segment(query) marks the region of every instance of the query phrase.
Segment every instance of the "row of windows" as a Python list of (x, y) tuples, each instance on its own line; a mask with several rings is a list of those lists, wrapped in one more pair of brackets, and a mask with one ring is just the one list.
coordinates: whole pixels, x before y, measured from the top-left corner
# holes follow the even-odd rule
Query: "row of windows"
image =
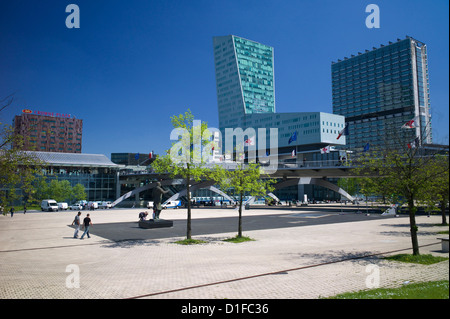
[(408, 56), (404, 56), (396, 58), (395, 56), (390, 59), (381, 60), (374, 63), (361, 63), (350, 65), (344, 68), (334, 67), (332, 71), (332, 76), (334, 77), (345, 76), (352, 73), (364, 73), (373, 72), (374, 70), (385, 69), (395, 70), (401, 68), (407, 67), (411, 64), (411, 60), (409, 54)]
[[(68, 150), (66, 151), (81, 151), (81, 148), (78, 148), (74, 149), (70, 147), (66, 149)], [(41, 145), (40, 150), (43, 151), (47, 150), (47, 147), (43, 146), (42, 147)], [(56, 147), (49, 147), (48, 149), (51, 151), (55, 151), (56, 149)], [(64, 148), (60, 147), (59, 146), (58, 151), (64, 151)]]

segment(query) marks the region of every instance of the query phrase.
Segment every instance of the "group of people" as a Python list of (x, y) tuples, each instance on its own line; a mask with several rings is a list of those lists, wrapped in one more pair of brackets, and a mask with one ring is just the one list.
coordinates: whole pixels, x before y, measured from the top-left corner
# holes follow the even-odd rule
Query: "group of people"
[[(13, 216), (15, 212), (15, 208), (13, 207), (11, 207), (9, 211), (11, 217), (13, 217)], [(3, 212), (3, 209), (0, 205), (0, 213), (5, 214), (3, 215), (7, 215), (7, 212)], [(26, 205), (24, 205), (23, 213), (25, 214), (27, 211)]]
[[(88, 238), (90, 238), (89, 229), (90, 226), (92, 226), (92, 223), (90, 218), (90, 214), (87, 214), (85, 218), (83, 220), (84, 229), (84, 233), (82, 234), (80, 239), (83, 239), (86, 234)], [(81, 223), (81, 211), (79, 211), (75, 217), (74, 222), (73, 220), (72, 225), (76, 225), (75, 226), (74, 238), (78, 238), (78, 233), (80, 229)]]

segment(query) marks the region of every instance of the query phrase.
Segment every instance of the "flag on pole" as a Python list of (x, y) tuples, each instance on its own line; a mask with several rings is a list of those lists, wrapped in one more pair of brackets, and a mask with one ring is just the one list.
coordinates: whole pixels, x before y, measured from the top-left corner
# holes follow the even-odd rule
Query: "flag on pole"
[(321, 153), (322, 154), (326, 153), (330, 153), (331, 148), (330, 146), (326, 146), (326, 147), (320, 149)]
[(407, 145), (409, 149), (419, 147), (419, 139), (417, 136), (414, 140), (414, 141), (411, 142), (407, 144)]
[(401, 129), (410, 129), (418, 127), (417, 123), (418, 119), (417, 117), (416, 117), (402, 125)]
[(363, 152), (365, 152), (369, 150), (370, 146), (370, 145), (368, 142), (364, 147)]
[(256, 145), (255, 144), (255, 137), (253, 137), (255, 136), (251, 137), (244, 141), (244, 146)]
[(349, 135), (348, 124), (349, 123), (347, 123), (343, 130), (340, 131), (338, 136), (337, 139), (338, 139), (342, 136), (344, 135), (345, 136)]
[(153, 152), (152, 150), (149, 154), (149, 159), (152, 159), (154, 155), (153, 156)]
[(134, 157), (135, 157), (135, 160), (138, 160), (139, 158), (139, 153), (136, 153)]
[(289, 139), (288, 144), (289, 144), (297, 140), (297, 131), (295, 131), (291, 136)]

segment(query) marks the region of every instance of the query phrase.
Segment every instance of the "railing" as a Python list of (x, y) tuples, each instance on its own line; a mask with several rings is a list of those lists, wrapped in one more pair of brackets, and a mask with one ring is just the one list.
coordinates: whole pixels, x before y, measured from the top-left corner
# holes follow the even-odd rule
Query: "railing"
[[(347, 167), (349, 168), (355, 166), (350, 162), (344, 162), (337, 160), (325, 160), (321, 161), (308, 161), (292, 163), (278, 163), (277, 166), (280, 169), (303, 169), (326, 168)], [(205, 167), (213, 168), (218, 165), (225, 169), (232, 170), (237, 168), (241, 164), (234, 162), (221, 162), (219, 163), (205, 164)], [(133, 171), (131, 172), (123, 171), (119, 172), (120, 176), (134, 175), (139, 175), (152, 174), (154, 173), (150, 166), (150, 169), (139, 171)]]
[(292, 163), (279, 163), (278, 167), (281, 168), (324, 168), (345, 167), (353, 167), (352, 163), (347, 161), (343, 162), (339, 160), (323, 160), (321, 161), (307, 161)]

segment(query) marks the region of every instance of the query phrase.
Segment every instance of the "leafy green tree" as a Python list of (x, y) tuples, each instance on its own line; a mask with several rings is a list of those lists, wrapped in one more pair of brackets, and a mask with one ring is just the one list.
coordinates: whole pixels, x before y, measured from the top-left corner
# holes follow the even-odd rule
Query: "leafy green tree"
[(34, 186), (36, 190), (36, 199), (39, 200), (49, 199), (51, 196), (49, 192), (49, 186), (47, 182), (45, 177), (43, 177), (39, 179), (34, 183)]
[(65, 180), (63, 180), (59, 181), (55, 179), (50, 181), (49, 188), (49, 194), (51, 198), (58, 202), (62, 202), (70, 200), (70, 199), (72, 195), (72, 188), (69, 181)]
[(448, 172), (449, 168), (449, 161), (448, 156), (437, 155), (429, 164), (429, 169), (431, 173), (436, 172), (433, 174), (434, 178), (428, 180), (427, 191), (425, 192), (421, 192), (419, 198), (419, 203), (424, 204), (428, 211), (434, 211), (436, 208), (436, 203), (438, 203), (440, 207), (442, 219), (442, 225), (447, 225), (446, 214), (446, 210), (448, 206), (449, 196), (449, 176)]
[(72, 189), (72, 199), (73, 201), (77, 201), (86, 200), (87, 198), (86, 190), (85, 189), (84, 185), (77, 183)]
[[(20, 190), (25, 201), (32, 202), (36, 192), (33, 183), (37, 176), (41, 174), (40, 167), (43, 163), (32, 154), (24, 151), (24, 137), (15, 133), (11, 126), (0, 121), (0, 206), (5, 212), (7, 206), (12, 205), (15, 201), (20, 199)], [(0, 101), (0, 112), (11, 105), (14, 97), (10, 96)]]
[(181, 178), (185, 179), (186, 187), (187, 209), (187, 229), (186, 236), (188, 240), (192, 240), (192, 233), (191, 228), (192, 224), (191, 217), (191, 183), (195, 181), (199, 181), (206, 176), (208, 170), (205, 166), (206, 160), (203, 155), (208, 153), (201, 149), (210, 143), (202, 137), (210, 136), (206, 122), (196, 123), (194, 120), (194, 116), (189, 109), (186, 113), (171, 117), (171, 122), (174, 128), (173, 135), (178, 138), (177, 142), (173, 143), (172, 148), (168, 150), (166, 155), (162, 156), (158, 156), (152, 164), (152, 169), (158, 173), (166, 173), (171, 177)]
[(272, 185), (275, 181), (261, 174), (260, 169), (258, 164), (250, 163), (248, 164), (238, 163), (236, 169), (229, 170), (222, 167), (223, 166), (216, 165), (214, 170), (210, 177), (216, 181), (222, 190), (227, 191), (231, 194), (234, 193), (234, 198), (238, 203), (239, 218), (238, 221), (238, 238), (242, 237), (242, 210), (243, 200), (245, 196), (264, 196), (269, 192), (274, 190)]
[(417, 233), (418, 229), (415, 216), (417, 210), (416, 201), (419, 200), (424, 192), (430, 192), (430, 185), (429, 181), (434, 179), (443, 174), (448, 174), (448, 166), (437, 169), (430, 169), (433, 162), (436, 157), (436, 154), (426, 154), (424, 149), (420, 147), (412, 148), (407, 148), (405, 143), (405, 148), (397, 147), (396, 149), (388, 148), (381, 149), (374, 151), (364, 153), (356, 160), (359, 166), (356, 170), (359, 175), (366, 176), (368, 180), (382, 178), (384, 191), (391, 195), (389, 199), (395, 203), (401, 198), (405, 199), (408, 209), (413, 255), (420, 255)]
[(359, 194), (358, 193), (360, 189), (359, 183), (359, 179), (357, 178), (340, 178), (337, 183), (338, 186), (343, 189), (349, 194), (353, 196), (357, 194)]

